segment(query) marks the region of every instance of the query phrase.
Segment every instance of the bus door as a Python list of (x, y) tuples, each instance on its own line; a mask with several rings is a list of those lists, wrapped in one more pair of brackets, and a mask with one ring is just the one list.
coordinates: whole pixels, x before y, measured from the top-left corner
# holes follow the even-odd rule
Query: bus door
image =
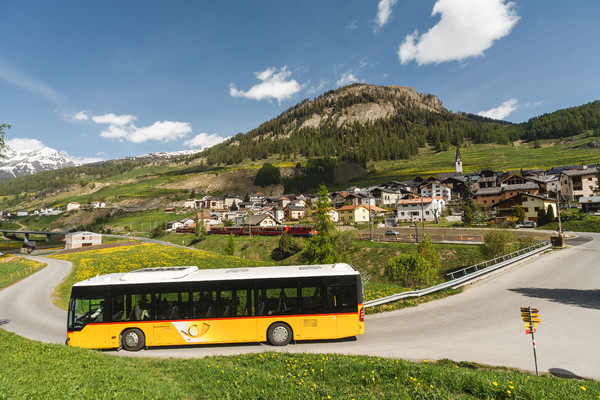
[(357, 289), (353, 276), (351, 281), (346, 277), (338, 277), (335, 282), (326, 280), (326, 306), (327, 312), (335, 314), (336, 336), (341, 337), (353, 336), (359, 333), (357, 294)]
[(104, 297), (86, 297), (72, 298), (70, 302), (69, 313), (69, 328), (75, 331), (79, 330), (85, 332), (77, 336), (70, 345), (79, 347), (96, 348), (108, 347), (109, 331), (109, 325), (106, 324), (107, 318), (107, 311)]
[(335, 315), (327, 314), (326, 305), (326, 295), (323, 284), (323, 278), (312, 279), (303, 279), (300, 284), (301, 339), (323, 339), (336, 337), (336, 322)]

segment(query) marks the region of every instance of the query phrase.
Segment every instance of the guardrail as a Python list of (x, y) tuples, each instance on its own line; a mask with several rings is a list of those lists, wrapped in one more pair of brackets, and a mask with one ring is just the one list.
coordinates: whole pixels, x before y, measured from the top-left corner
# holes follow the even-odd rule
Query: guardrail
[[(365, 302), (363, 307), (368, 308), (407, 298), (419, 297), (428, 294), (441, 290), (450, 288), (454, 289), (466, 284), (475, 279), (516, 262), (522, 260), (551, 248), (550, 242), (544, 241), (533, 246), (478, 264), (447, 274), (452, 276), (451, 280), (428, 288), (412, 291), (403, 292), (377, 299)], [(457, 278), (453, 275), (461, 272), (463, 275)], [(466, 271), (473, 269), (470, 273)]]
[[(430, 234), (429, 237), (432, 242), (437, 243), (457, 243), (480, 244), (484, 243), (484, 236), (474, 235), (438, 234)], [(359, 235), (359, 240), (367, 240), (389, 242), (413, 242), (422, 241), (424, 237), (422, 234), (417, 235), (413, 234), (399, 234), (395, 235), (375, 234), (363, 233)]]

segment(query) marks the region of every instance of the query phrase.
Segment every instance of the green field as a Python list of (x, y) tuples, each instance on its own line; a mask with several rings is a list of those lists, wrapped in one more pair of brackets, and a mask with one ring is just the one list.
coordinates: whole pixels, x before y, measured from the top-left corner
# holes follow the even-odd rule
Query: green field
[[(580, 139), (570, 140), (541, 140), (541, 148), (533, 149), (533, 143), (525, 142), (519, 142), (514, 145), (482, 144), (471, 145), (460, 149), (463, 162), (463, 171), (467, 173), (486, 169), (507, 171), (534, 168), (542, 168), (546, 169), (556, 166), (579, 164), (595, 164), (600, 163), (600, 152), (596, 149), (587, 147), (586, 144), (598, 138), (585, 137)], [(392, 180), (401, 180), (412, 179), (417, 176), (425, 178), (442, 173), (455, 171), (455, 162), (456, 148), (447, 151), (436, 153), (422, 150), (420, 155), (409, 160), (382, 161), (373, 164), (377, 172), (355, 182), (356, 186), (362, 187)]]
[(352, 355), (267, 353), (196, 359), (162, 359), (117, 357), (94, 351), (32, 341), (0, 329), (0, 395), (3, 399), (127, 398), (146, 399), (375, 399), (597, 399), (600, 395), (600, 382), (569, 380), (546, 375), (540, 377), (506, 368), (494, 368), (471, 363), (442, 360), (438, 362), (418, 362)]
[(26, 277), (38, 271), (45, 266), (45, 264), (22, 258), (9, 255), (0, 256), (0, 289), (9, 286)]

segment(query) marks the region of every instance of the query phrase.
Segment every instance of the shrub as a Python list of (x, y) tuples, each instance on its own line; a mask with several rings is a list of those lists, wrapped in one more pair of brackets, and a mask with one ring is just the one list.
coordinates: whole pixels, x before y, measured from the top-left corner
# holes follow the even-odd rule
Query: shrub
[(228, 239), (227, 243), (223, 251), (225, 255), (233, 255), (235, 251), (235, 244), (233, 236), (234, 235), (230, 235)]
[(494, 229), (485, 236), (484, 243), (481, 247), (482, 254), (489, 259), (495, 258), (511, 252), (511, 248), (512, 244), (515, 240), (514, 234), (508, 230), (504, 230)]
[(389, 279), (407, 287), (418, 289), (432, 285), (437, 280), (437, 269), (426, 259), (417, 253), (410, 253), (408, 254), (402, 254), (390, 260), (385, 269), (385, 274)]

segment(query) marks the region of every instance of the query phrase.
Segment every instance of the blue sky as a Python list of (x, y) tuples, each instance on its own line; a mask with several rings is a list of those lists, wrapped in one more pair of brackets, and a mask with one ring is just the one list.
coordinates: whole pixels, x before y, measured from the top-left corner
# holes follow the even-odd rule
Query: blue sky
[(600, 98), (600, 2), (594, 0), (567, 2), (532, 0), (432, 0), (256, 1), (218, 2), (182, 1), (65, 1), (0, 0), (0, 121), (13, 124), (5, 139), (12, 148), (50, 146), (82, 162), (209, 146), (240, 132), (247, 132), (301, 101), (353, 82), (414, 87), (418, 92), (435, 94), (449, 110), (482, 114), (516, 123), (563, 108), (580, 105)]

